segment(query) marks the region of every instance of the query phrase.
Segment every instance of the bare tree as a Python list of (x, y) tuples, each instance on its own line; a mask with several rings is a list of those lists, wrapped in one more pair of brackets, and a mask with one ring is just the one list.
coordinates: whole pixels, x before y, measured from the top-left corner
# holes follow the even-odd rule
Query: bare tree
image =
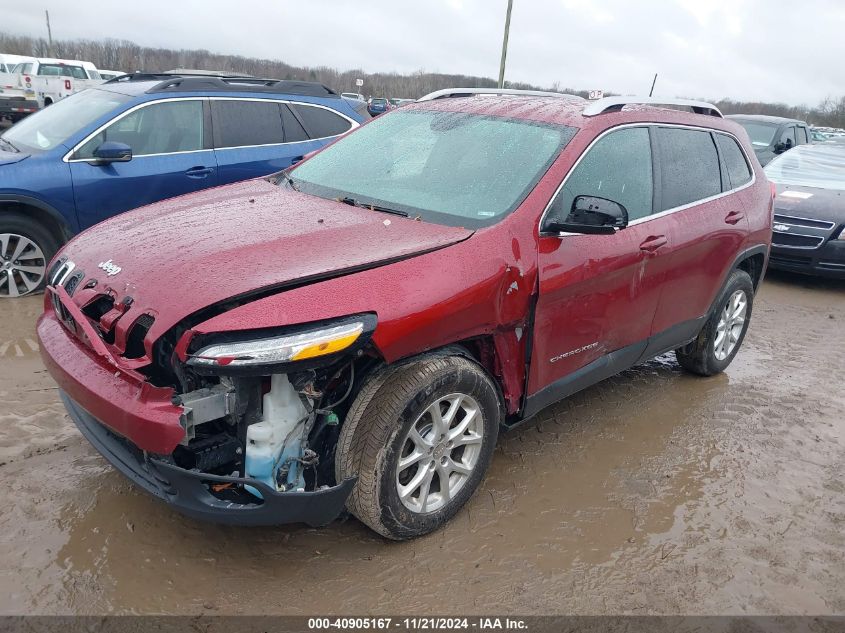
[[(358, 92), (355, 79), (364, 79), (364, 92), (370, 95), (384, 97), (417, 98), (429, 92), (450, 87), (496, 88), (497, 82), (492, 78), (454, 74), (430, 73), (422, 70), (409, 74), (387, 73), (368, 73), (361, 69), (340, 70), (324, 66), (310, 67), (295, 67), (281, 61), (220, 54), (204, 50), (182, 50), (142, 47), (131, 41), (110, 39), (86, 40), (58, 40), (52, 43), (56, 57), (90, 61), (100, 68), (130, 72), (139, 71), (159, 72), (177, 68), (189, 68), (235, 72), (264, 77), (318, 81), (338, 91)], [(781, 103), (746, 102), (725, 98), (715, 102), (724, 113), (756, 113), (790, 117), (805, 120), (811, 124), (845, 128), (845, 95), (839, 98), (829, 96), (813, 109), (805, 105), (791, 106)], [(6, 53), (43, 57), (48, 56), (48, 43), (45, 39), (9, 34), (0, 32), (0, 50)], [(561, 81), (555, 81), (549, 90), (587, 97), (588, 91), (561, 87)], [(506, 88), (527, 89), (543, 89), (530, 84), (519, 82), (506, 82)]]

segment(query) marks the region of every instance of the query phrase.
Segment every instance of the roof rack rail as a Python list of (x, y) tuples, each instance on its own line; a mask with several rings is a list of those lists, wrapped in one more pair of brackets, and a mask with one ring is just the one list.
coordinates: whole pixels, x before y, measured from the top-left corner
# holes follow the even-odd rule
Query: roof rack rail
[(254, 75), (232, 71), (195, 69), (179, 68), (164, 71), (164, 74), (175, 75), (217, 76), (226, 77), (254, 77)]
[(659, 105), (682, 106), (691, 108), (693, 112), (722, 118), (722, 113), (715, 105), (705, 102), (692, 100), (654, 97), (636, 97), (610, 96), (589, 103), (582, 112), (583, 116), (589, 117), (612, 111), (619, 111), (626, 105)]
[(161, 80), (173, 77), (172, 76), (164, 73), (157, 73), (136, 72), (132, 73), (123, 74), (103, 82), (107, 84), (122, 83), (133, 81), (142, 81)]
[(261, 92), (275, 94), (288, 94), (321, 97), (341, 97), (330, 88), (320, 83), (294, 80), (283, 80), (245, 76), (228, 76), (201, 74), (150, 73), (138, 72), (109, 80), (105, 83), (120, 83), (136, 81), (158, 81), (145, 92), (148, 94), (167, 92), (215, 91), (222, 92)]
[(452, 88), (432, 92), (418, 99), (419, 102), (448, 98), (468, 97), (478, 95), (532, 96), (561, 98), (572, 100), (583, 101), (582, 97), (575, 95), (553, 92), (526, 90), (509, 89), (487, 88)]

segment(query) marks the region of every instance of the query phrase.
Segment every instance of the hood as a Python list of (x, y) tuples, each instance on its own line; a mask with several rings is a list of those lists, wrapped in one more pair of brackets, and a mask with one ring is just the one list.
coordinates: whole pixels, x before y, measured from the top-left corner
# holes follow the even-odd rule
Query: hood
[[(156, 318), (146, 340), (153, 341), (186, 317), (220, 302), (385, 264), (462, 241), (473, 234), (470, 230), (431, 224), (327, 200), (281, 188), (262, 180), (253, 180), (167, 200), (109, 219), (74, 238), (60, 254), (75, 263), (75, 271), (84, 271), (73, 300), (82, 305), (105, 288), (112, 288), (118, 301), (129, 295), (132, 300), (130, 309), (119, 320), (127, 325), (147, 311)], [(95, 289), (84, 288), (93, 278), (99, 280)]]
[(845, 223), (845, 191), (840, 190), (777, 184), (777, 195), (774, 206), (775, 214), (816, 220), (829, 221), (839, 224)]
[(0, 165), (12, 164), (17, 163), (29, 157), (31, 155), (26, 153), (20, 152), (12, 152), (4, 151), (0, 150)]

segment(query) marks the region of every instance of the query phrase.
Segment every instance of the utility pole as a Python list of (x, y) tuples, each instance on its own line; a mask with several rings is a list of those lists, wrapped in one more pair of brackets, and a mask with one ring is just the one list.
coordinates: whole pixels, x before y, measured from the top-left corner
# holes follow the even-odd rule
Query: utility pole
[(509, 32), (512, 10), (513, 0), (508, 0), (505, 26), (504, 31), (499, 77), (499, 83), (498, 87), (503, 90), (504, 86), (504, 79)]
[(653, 96), (653, 93), (656, 82), (657, 76), (658, 76), (657, 73), (655, 73), (651, 87), (650, 91), (648, 96), (651, 97)]
[(48, 33), (49, 51), (49, 56), (53, 58), (53, 46), (51, 28), (49, 16), (49, 11), (45, 10), (46, 17), (46, 21)]

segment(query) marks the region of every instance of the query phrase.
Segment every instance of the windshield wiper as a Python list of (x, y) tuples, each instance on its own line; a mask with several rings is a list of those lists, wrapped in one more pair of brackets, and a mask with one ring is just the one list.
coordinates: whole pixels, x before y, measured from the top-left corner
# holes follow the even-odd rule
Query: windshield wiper
[(278, 185), (280, 179), (285, 181), (293, 190), (299, 192), (299, 189), (290, 175), (287, 170), (283, 170), (267, 178), (267, 179), (271, 184)]
[(14, 152), (18, 153), (21, 151), (16, 147), (10, 142), (4, 138), (0, 137), (0, 141), (12, 149)]
[(404, 211), (378, 205), (360, 202), (350, 197), (337, 198), (338, 201), (348, 205), (396, 215), (404, 217), (409, 217), (409, 213)]

